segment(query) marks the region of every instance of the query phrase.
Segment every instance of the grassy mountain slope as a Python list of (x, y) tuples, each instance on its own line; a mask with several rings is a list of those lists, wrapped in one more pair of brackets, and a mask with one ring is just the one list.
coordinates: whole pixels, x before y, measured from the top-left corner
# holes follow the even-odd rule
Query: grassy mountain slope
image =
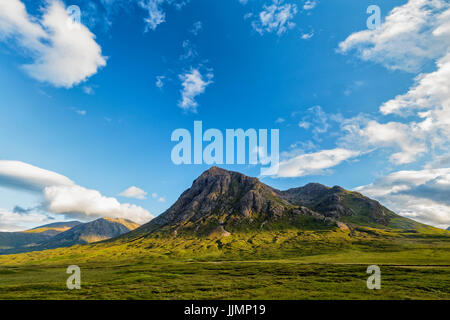
[(41, 226), (28, 230), (21, 232), (0, 232), (0, 253), (4, 251), (9, 250), (20, 247), (29, 249), (36, 246), (40, 243), (47, 240), (56, 235), (67, 230), (76, 225), (81, 223), (77, 221), (71, 221), (69, 222), (61, 222), (49, 224)]
[(24, 231), (26, 233), (39, 233), (51, 236), (53, 236), (60, 233), (68, 230), (77, 225), (81, 224), (81, 222), (77, 221), (71, 221), (67, 222), (58, 222), (45, 225)]
[(72, 228), (53, 237), (39, 244), (35, 249), (38, 250), (42, 250), (55, 248), (72, 246), (78, 244), (85, 244), (105, 240), (119, 236), (132, 230), (136, 229), (139, 225), (129, 220), (123, 219), (101, 218), (90, 222), (77, 225)]
[[(116, 237), (135, 229), (140, 225), (125, 219), (105, 218), (101, 218), (94, 221), (86, 223), (75, 222), (63, 223), (56, 223), (40, 227), (16, 234), (17, 233), (0, 233), (0, 242), (4, 238), (4, 248), (0, 252), (2, 254), (10, 254), (22, 252), (37, 251), (52, 249), (60, 247), (67, 247), (79, 244), (86, 244), (105, 240)], [(7, 241), (7, 239), (17, 239), (14, 241)]]

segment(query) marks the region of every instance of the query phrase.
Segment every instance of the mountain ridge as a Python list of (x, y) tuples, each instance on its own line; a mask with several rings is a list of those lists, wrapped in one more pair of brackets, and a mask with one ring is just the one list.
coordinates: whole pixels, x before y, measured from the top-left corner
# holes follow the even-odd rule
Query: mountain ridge
[(292, 228), (316, 230), (324, 228), (328, 229), (337, 228), (344, 230), (355, 228), (399, 229), (405, 232), (414, 233), (431, 227), (400, 216), (382, 205), (377, 201), (369, 198), (357, 192), (346, 190), (340, 186), (329, 187), (316, 183), (310, 183), (304, 186), (281, 191), (262, 183), (259, 179), (247, 176), (241, 173), (227, 170), (215, 166), (203, 172), (169, 209), (146, 224), (123, 236), (124, 238), (145, 237), (159, 234), (176, 236), (180, 234), (207, 236), (252, 230)]

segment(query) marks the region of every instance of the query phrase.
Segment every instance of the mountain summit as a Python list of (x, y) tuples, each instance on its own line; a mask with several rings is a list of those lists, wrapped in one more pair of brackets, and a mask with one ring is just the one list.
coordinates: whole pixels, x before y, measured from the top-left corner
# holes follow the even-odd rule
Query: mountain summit
[(216, 167), (213, 167), (202, 173), (168, 210), (148, 223), (126, 236), (147, 236), (159, 233), (174, 235), (187, 234), (194, 234), (200, 236), (207, 236), (212, 234), (229, 235), (230, 233), (248, 230), (268, 230), (288, 228), (309, 229), (335, 228), (348, 229), (352, 226), (360, 226), (382, 228), (417, 229), (421, 224), (397, 215), (376, 201), (368, 198), (359, 193), (346, 190), (338, 186), (329, 187), (316, 183), (310, 183), (305, 186), (282, 191), (273, 188), (263, 183), (259, 179)]

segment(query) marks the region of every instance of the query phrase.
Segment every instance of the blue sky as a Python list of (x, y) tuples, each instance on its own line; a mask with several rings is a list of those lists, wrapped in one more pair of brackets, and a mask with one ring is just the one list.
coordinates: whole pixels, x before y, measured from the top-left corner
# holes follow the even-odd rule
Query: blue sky
[[(180, 127), (193, 131), (193, 121), (200, 120), (205, 128), (280, 129), (281, 172), (278, 176), (262, 177), (263, 182), (280, 189), (300, 186), (312, 181), (354, 189), (377, 199), (400, 214), (440, 227), (450, 226), (450, 158), (448, 154), (450, 35), (450, 10), (448, 2), (439, 0), (428, 6), (419, 0), (400, 1), (250, 0), (209, 1), (199, 0), (104, 0), (42, 1), (11, 0), (0, 3), (0, 133), (0, 221), (0, 230), (17, 230), (56, 220), (78, 219), (89, 220), (108, 214), (143, 221), (151, 215), (155, 216), (167, 209), (201, 172), (207, 169), (207, 165), (174, 165), (169, 157), (175, 143), (170, 141), (171, 132)], [(381, 26), (376, 30), (368, 30), (366, 9), (373, 3), (381, 8)], [(81, 11), (81, 24), (68, 28), (66, 7), (77, 5)], [(258, 177), (260, 167), (247, 165), (222, 165), (227, 169)]]

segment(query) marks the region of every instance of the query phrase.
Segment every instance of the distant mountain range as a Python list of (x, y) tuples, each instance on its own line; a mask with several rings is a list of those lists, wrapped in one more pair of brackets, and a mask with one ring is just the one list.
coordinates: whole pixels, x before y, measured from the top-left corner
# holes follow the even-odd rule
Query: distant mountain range
[(418, 233), (437, 229), (400, 216), (373, 200), (359, 193), (346, 190), (338, 186), (329, 187), (316, 183), (310, 183), (305, 186), (282, 191), (273, 188), (263, 183), (256, 178), (246, 176), (240, 173), (229, 171), (216, 167), (212, 167), (195, 180), (190, 188), (181, 194), (178, 200), (166, 211), (148, 223), (120, 238), (136, 238), (153, 236), (159, 234), (175, 236), (184, 235), (193, 236), (227, 236), (235, 232), (262, 230), (280, 230), (288, 228), (315, 230), (338, 228), (342, 230), (349, 230), (362, 227), (367, 228), (398, 230), (405, 233)]
[(71, 246), (79, 244), (84, 244), (96, 242), (116, 237), (135, 229), (140, 225), (125, 219), (101, 218), (87, 223), (82, 223), (78, 221), (62, 222), (54, 223), (42, 226), (21, 232), (0, 232), (0, 254), (7, 254), (31, 251), (37, 251), (54, 248)]

